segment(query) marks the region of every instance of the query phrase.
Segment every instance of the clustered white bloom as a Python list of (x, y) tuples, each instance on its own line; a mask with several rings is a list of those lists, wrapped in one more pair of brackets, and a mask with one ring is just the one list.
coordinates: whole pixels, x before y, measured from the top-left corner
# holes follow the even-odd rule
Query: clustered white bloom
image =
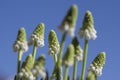
[(32, 34), (30, 38), (29, 45), (33, 45), (35, 41), (36, 43), (36, 45), (39, 46), (43, 47), (44, 45), (44, 39), (43, 38), (39, 38), (37, 35), (33, 34)]
[(42, 68), (40, 70), (39, 66), (36, 65), (32, 70), (33, 75), (37, 75), (38, 74), (43, 78), (47, 77), (46, 76), (46, 73), (44, 69), (44, 67), (40, 67)]
[(25, 44), (25, 42), (17, 41), (19, 40), (15, 41), (14, 45), (13, 43), (13, 48), (15, 52), (19, 50), (20, 49), (22, 49), (23, 52), (26, 52), (28, 49), (27, 41)]
[(75, 57), (76, 60), (78, 61), (82, 61), (83, 59), (83, 54), (81, 52), (80, 54), (76, 54)]
[(87, 40), (91, 39), (95, 40), (97, 37), (96, 33), (98, 32), (93, 28), (91, 30), (87, 29), (85, 29), (85, 30), (81, 28), (79, 31), (79, 33), (78, 33), (80, 37), (81, 38), (85, 37)]
[(30, 74), (23, 69), (20, 69), (22, 70), (18, 73), (18, 77), (21, 78), (25, 77), (26, 78), (29, 80), (35, 80), (35, 77), (31, 74), (33, 73)]
[(64, 24), (66, 25), (62, 25), (62, 29), (60, 26), (60, 30), (63, 32), (68, 32), (71, 37), (74, 37), (75, 33), (74, 35), (75, 27), (70, 28), (69, 24), (67, 23)]
[(75, 61), (69, 61), (69, 62), (66, 60), (65, 59), (63, 63), (67, 66), (72, 66), (74, 62)]
[(102, 75), (102, 71), (103, 67), (98, 68), (100, 67), (96, 67), (92, 64), (90, 64), (90, 67), (88, 71), (94, 71), (96, 75), (97, 76), (101, 76)]
[[(53, 55), (59, 52), (60, 48), (60, 47), (59, 43), (58, 46), (50, 45), (48, 53), (51, 55)], [(55, 51), (56, 51), (56, 52), (55, 53)]]

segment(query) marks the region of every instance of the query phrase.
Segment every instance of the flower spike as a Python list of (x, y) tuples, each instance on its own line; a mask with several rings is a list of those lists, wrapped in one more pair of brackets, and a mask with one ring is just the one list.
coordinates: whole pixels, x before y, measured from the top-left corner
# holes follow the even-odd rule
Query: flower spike
[(38, 48), (38, 46), (42, 46), (40, 47), (44, 46), (44, 27), (45, 29), (44, 23), (40, 23), (33, 32), (30, 38), (29, 45), (33, 45), (34, 43)]
[(59, 29), (63, 32), (67, 31), (70, 35), (72, 38), (74, 35), (74, 34), (76, 23), (78, 12), (78, 10), (77, 5), (72, 5), (70, 9), (68, 11), (65, 17), (62, 22), (62, 23), (59, 27)]
[(75, 59), (78, 61), (82, 61), (83, 57), (83, 51), (79, 44), (77, 37), (74, 37), (72, 41), (73, 46), (74, 44), (75, 54)]
[(18, 76), (21, 78), (25, 77), (26, 78), (29, 80), (32, 80), (30, 79), (35, 80), (33, 74), (31, 72), (32, 67), (33, 69), (33, 64), (34, 64), (32, 55), (30, 55), (32, 54), (28, 55), (25, 61), (26, 62), (23, 62), (21, 71), (19, 72)]
[(80, 37), (81, 38), (85, 37), (87, 40), (91, 39), (95, 40), (97, 37), (96, 33), (97, 33), (94, 27), (94, 21), (92, 15), (93, 14), (89, 11), (86, 11), (83, 22), (82, 27), (81, 29), (80, 27), (79, 33), (78, 33)]
[(106, 57), (106, 53), (104, 52), (102, 52), (98, 54), (96, 58), (95, 58), (90, 66), (89, 71), (93, 71), (94, 72), (96, 76), (98, 76), (102, 75), (102, 70), (105, 63)]
[(45, 78), (46, 77), (46, 73), (44, 68), (45, 64), (45, 56), (43, 55), (41, 55), (35, 62), (34, 66), (32, 70), (33, 75), (37, 75), (40, 74), (42, 78)]
[(63, 57), (63, 64), (67, 66), (72, 66), (74, 61), (74, 46), (71, 44), (70, 43), (69, 47), (68, 47), (66, 52)]
[(60, 48), (57, 36), (54, 30), (51, 30), (48, 37), (49, 47), (49, 52), (47, 53), (54, 55), (58, 53)]
[(26, 50), (27, 52), (28, 48), (26, 38), (26, 32), (24, 28), (20, 28), (20, 30), (18, 32), (17, 38), (13, 45), (13, 48), (15, 52), (19, 51), (20, 49), (25, 52)]

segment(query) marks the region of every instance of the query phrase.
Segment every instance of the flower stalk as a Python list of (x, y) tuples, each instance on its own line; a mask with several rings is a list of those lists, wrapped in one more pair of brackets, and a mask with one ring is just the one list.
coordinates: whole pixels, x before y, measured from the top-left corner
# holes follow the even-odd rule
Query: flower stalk
[(21, 64), (22, 54), (23, 54), (21, 48), (18, 52), (18, 57), (17, 64), (18, 62), (17, 67), (18, 65), (17, 70), (17, 75), (20, 71)]
[(73, 80), (77, 80), (76, 79), (77, 67), (78, 61), (77, 63), (76, 59), (74, 59), (74, 63), (73, 70)]
[(84, 80), (85, 73), (86, 65), (87, 58), (88, 46), (88, 41), (89, 40), (85, 39), (84, 46), (84, 51), (83, 56), (84, 54), (83, 59), (82, 66), (82, 70), (80, 78), (80, 80)]
[(67, 80), (68, 78), (69, 67), (67, 66), (65, 66), (64, 77), (64, 79), (62, 80)]

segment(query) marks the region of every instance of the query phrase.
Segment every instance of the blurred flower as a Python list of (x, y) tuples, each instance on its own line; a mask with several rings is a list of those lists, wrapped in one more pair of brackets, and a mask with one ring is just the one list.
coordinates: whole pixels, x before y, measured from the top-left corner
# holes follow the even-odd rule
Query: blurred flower
[(73, 47), (74, 45), (75, 53), (74, 51), (75, 55), (75, 59), (78, 61), (82, 61), (83, 59), (83, 52), (82, 48), (81, 48), (79, 43), (77, 37), (74, 37), (72, 41)]
[(48, 53), (52, 55), (57, 54), (58, 53), (60, 48), (57, 36), (54, 30), (51, 30), (48, 37), (49, 47), (49, 52)]
[(28, 47), (26, 39), (26, 32), (24, 28), (20, 28), (20, 30), (18, 32), (17, 38), (13, 45), (13, 48), (15, 52), (19, 51), (20, 49), (25, 52), (26, 51), (28, 50)]
[(71, 43), (69, 46), (70, 47), (68, 47), (66, 52), (63, 57), (63, 65), (70, 66), (72, 66), (74, 61), (74, 47)]
[(44, 23), (40, 23), (33, 32), (30, 38), (30, 40), (28, 44), (30, 45), (34, 45), (38, 47), (38, 46), (42, 46), (40, 47), (44, 46), (44, 27), (45, 29)]
[(46, 73), (44, 68), (45, 64), (45, 59), (44, 55), (41, 55), (35, 62), (34, 66), (32, 70), (33, 75), (38, 75), (39, 73), (41, 77), (44, 78), (46, 77)]
[(78, 33), (80, 37), (81, 38), (85, 37), (87, 40), (90, 39), (91, 39), (95, 40), (97, 37), (96, 33), (97, 33), (94, 27), (94, 21), (92, 15), (93, 14), (89, 11), (86, 11), (83, 22), (82, 27), (81, 29), (80, 27), (79, 33)]
[(68, 11), (62, 22), (62, 23), (59, 27), (59, 29), (63, 32), (67, 31), (72, 38), (74, 35), (74, 34), (76, 23), (78, 12), (77, 5), (72, 5), (70, 9)]
[(35, 78), (32, 73), (31, 70), (33, 68), (33, 64), (34, 64), (32, 55), (30, 55), (32, 54), (28, 55), (25, 61), (26, 62), (23, 62), (21, 71), (19, 72), (18, 76), (21, 78), (25, 77), (26, 78), (29, 80), (35, 80)]
[(89, 71), (93, 71), (94, 72), (96, 76), (98, 76), (102, 75), (102, 70), (105, 63), (106, 57), (106, 53), (105, 52), (101, 52), (101, 54), (100, 52), (94, 60), (93, 61), (91, 65), (90, 63), (90, 66)]

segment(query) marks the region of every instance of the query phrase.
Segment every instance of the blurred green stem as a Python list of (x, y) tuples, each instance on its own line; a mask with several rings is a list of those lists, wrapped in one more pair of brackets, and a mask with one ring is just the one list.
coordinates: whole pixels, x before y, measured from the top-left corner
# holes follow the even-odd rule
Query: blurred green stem
[[(60, 72), (60, 75), (62, 75), (62, 56), (64, 45), (64, 44), (66, 37), (67, 32), (64, 32), (62, 36), (62, 39), (60, 45), (60, 50), (58, 60), (58, 68)], [(62, 80), (62, 78), (60, 79)]]
[(68, 75), (69, 67), (67, 66), (65, 66), (64, 75), (64, 79), (62, 80), (67, 80), (68, 79)]
[(82, 65), (82, 70), (80, 78), (80, 80), (84, 80), (85, 71), (86, 67), (87, 56), (88, 46), (88, 41), (89, 40), (85, 39), (84, 46), (84, 55)]
[(54, 64), (58, 63), (57, 62), (57, 55), (55, 55), (57, 54), (53, 55), (54, 60)]
[(33, 56), (33, 60), (35, 60), (37, 47), (35, 43), (34, 43), (32, 55)]
[(78, 60), (74, 59), (74, 63), (73, 70), (73, 80), (76, 80), (76, 76), (77, 68), (77, 61)]

